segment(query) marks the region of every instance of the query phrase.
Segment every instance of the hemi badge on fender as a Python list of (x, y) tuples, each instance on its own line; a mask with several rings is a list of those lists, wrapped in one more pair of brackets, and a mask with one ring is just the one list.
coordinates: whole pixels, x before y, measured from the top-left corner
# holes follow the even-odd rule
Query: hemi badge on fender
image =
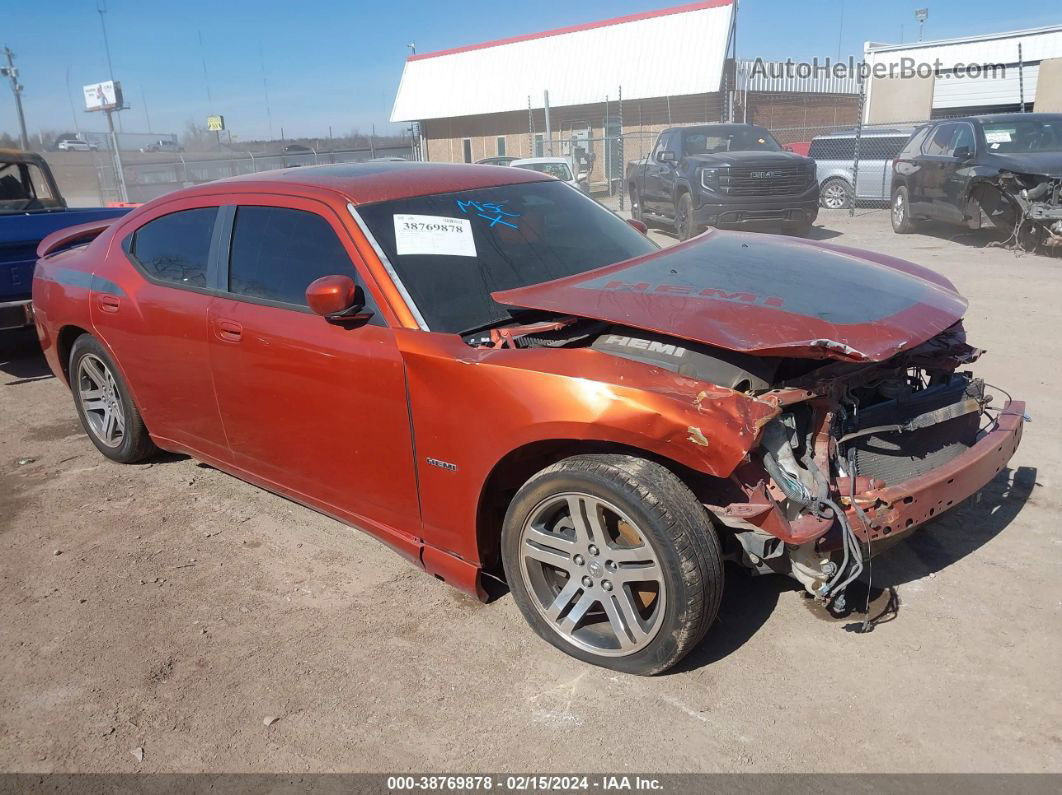
[(452, 463), (446, 462), (435, 458), (427, 457), (426, 460), (428, 464), (448, 471), (456, 472), (458, 469), (457, 465)]

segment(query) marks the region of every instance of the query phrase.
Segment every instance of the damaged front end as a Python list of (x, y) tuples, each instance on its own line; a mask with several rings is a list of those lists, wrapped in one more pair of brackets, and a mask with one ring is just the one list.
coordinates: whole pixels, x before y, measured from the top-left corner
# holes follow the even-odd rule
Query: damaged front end
[(766, 392), (760, 399), (777, 399), (784, 411), (764, 428), (759, 447), (730, 479), (744, 498), (728, 504), (708, 506), (732, 532), (734, 559), (757, 571), (785, 573), (799, 581), (816, 599), (843, 601), (844, 589), (860, 575), (865, 560), (981, 489), (1005, 466), (1020, 442), (1025, 404), (1009, 399), (997, 407), (991, 388), (962, 367), (975, 361), (982, 352), (967, 345), (960, 323), (927, 342), (886, 362), (868, 366), (828, 365)]
[(979, 210), (978, 217), (987, 217), (993, 225), (1010, 234), (1002, 246), (1029, 250), (1041, 245), (1052, 248), (1062, 246), (1062, 177), (1055, 177), (1002, 171), (998, 176), (975, 187), (972, 194)]

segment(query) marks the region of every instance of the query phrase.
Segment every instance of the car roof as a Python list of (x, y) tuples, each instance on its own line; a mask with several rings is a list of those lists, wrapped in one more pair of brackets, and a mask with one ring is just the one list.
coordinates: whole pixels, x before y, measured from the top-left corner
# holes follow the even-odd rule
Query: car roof
[[(909, 136), (919, 127), (915, 126), (908, 127), (886, 128), (874, 128), (864, 127), (860, 134), (864, 137), (888, 137)], [(812, 140), (853, 137), (857, 136), (855, 128), (840, 130), (835, 130), (815, 136)]]
[(543, 157), (537, 157), (516, 159), (509, 165), (516, 166), (524, 164), (555, 163), (560, 163), (570, 165), (571, 162), (569, 158), (554, 156), (547, 156)]
[(374, 162), (295, 167), (238, 176), (206, 183), (169, 194), (167, 198), (214, 194), (229, 188), (236, 192), (291, 192), (293, 188), (303, 188), (308, 192), (325, 191), (341, 195), (344, 199), (356, 205), (427, 195), (539, 181), (550, 181), (551, 177), (532, 171), (500, 166), (422, 162), (374, 161)]
[(1003, 113), (999, 114), (982, 114), (950, 119), (945, 119), (933, 120), (942, 122), (949, 121), (976, 121), (981, 123), (1026, 121), (1030, 120), (1034, 121), (1049, 118), (1056, 120), (1062, 120), (1062, 113)]

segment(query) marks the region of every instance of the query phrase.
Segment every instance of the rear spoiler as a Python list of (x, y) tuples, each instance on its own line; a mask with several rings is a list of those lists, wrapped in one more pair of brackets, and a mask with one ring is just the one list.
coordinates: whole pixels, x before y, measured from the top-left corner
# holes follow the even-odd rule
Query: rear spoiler
[(38, 245), (36, 252), (38, 257), (42, 258), (63, 249), (75, 245), (89, 242), (97, 237), (117, 220), (112, 218), (84, 223), (63, 228), (48, 235)]

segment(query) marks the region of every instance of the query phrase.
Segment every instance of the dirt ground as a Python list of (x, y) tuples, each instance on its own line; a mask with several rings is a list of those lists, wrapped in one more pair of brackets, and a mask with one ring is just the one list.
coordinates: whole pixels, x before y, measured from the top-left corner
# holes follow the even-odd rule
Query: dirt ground
[(709, 635), (677, 672), (649, 679), (616, 674), (579, 663), (535, 638), (508, 596), (484, 606), (422, 573), (367, 536), (184, 457), (168, 456), (140, 466), (121, 466), (105, 461), (82, 434), (67, 389), (48, 374), (30, 334), (0, 337), (0, 769), (7, 771), (776, 771), (1062, 771), (1060, 680), (1062, 595), (1059, 478), (1062, 455), (1062, 260), (984, 248), (985, 237), (951, 228), (905, 237), (892, 234), (884, 210), (821, 216), (815, 237), (892, 253), (933, 267), (953, 279), (972, 305), (966, 322), (971, 342), (988, 350), (977, 372), (1028, 402), (1033, 420), (1011, 465), (974, 501), (955, 509), (873, 563), (874, 614), (887, 613), (868, 635), (855, 632), (862, 614), (834, 620), (816, 612), (786, 578), (749, 578), (729, 570), (721, 617)]

